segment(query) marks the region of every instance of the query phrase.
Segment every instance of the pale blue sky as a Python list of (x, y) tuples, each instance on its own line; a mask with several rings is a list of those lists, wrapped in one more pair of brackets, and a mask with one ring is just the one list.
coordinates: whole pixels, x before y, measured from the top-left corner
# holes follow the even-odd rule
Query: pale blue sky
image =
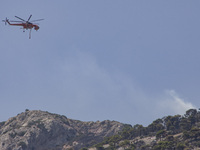
[(137, 123), (146, 125), (155, 119), (168, 115), (183, 114), (188, 108), (199, 108), (200, 102), (200, 79), (200, 70), (199, 66), (200, 62), (200, 1), (196, 0), (191, 1), (183, 0), (172, 1), (156, 0), (147, 1), (135, 0), (103, 0), (99, 1), (89, 0), (69, 0), (49, 1), (45, 0), (41, 1), (37, 0), (33, 1), (21, 0), (16, 1), (12, 0), (1, 0), (0, 5), (0, 15), (1, 21), (7, 17), (11, 20), (15, 20), (15, 15), (25, 19), (32, 13), (32, 20), (43, 18), (46, 20), (40, 22), (40, 28), (37, 32), (32, 30), (32, 39), (28, 40), (28, 32), (23, 33), (20, 27), (7, 26), (2, 22), (0, 26), (0, 104), (0, 121), (6, 120), (10, 117), (14, 116), (23, 111), (27, 108), (31, 110), (39, 109), (64, 115), (70, 118), (86, 121), (108, 120), (114, 120), (133, 125)]

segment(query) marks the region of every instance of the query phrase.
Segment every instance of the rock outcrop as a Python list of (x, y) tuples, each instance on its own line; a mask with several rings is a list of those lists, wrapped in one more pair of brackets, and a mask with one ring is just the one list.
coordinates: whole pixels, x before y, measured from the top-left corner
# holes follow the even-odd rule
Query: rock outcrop
[(102, 141), (104, 137), (107, 137), (118, 133), (124, 126), (124, 124), (114, 121), (108, 121), (108, 120), (100, 122), (101, 121), (93, 122), (84, 122), (67, 118), (67, 117), (42, 111), (34, 110), (36, 111), (28, 111), (27, 111), (17, 115), (16, 117), (11, 118), (7, 121), (0, 124), (0, 149), (3, 150), (62, 150), (73, 149), (77, 150), (83, 147), (87, 147)]

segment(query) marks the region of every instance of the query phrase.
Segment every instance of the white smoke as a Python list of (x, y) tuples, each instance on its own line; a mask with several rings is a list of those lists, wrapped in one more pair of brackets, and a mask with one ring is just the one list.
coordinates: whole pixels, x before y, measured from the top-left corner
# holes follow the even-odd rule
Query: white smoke
[(167, 111), (171, 114), (178, 114), (182, 115), (189, 109), (196, 109), (196, 108), (192, 103), (188, 102), (181, 98), (179, 96), (174, 90), (168, 90), (166, 91), (167, 97), (166, 99), (161, 102), (159, 102), (159, 106), (162, 110)]

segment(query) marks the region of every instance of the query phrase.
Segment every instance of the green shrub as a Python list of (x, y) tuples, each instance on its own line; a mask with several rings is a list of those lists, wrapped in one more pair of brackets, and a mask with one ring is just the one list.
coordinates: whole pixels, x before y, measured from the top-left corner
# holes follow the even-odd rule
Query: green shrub
[(18, 143), (19, 144), (17, 145), (22, 147), (22, 149), (26, 149), (27, 147), (26, 143), (22, 141)]

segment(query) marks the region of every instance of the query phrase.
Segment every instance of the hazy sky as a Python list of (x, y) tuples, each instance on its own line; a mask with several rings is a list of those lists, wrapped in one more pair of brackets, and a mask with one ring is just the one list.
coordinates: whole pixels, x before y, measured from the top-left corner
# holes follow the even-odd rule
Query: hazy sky
[(44, 18), (45, 20), (40, 22), (40, 28), (37, 32), (32, 30), (32, 39), (28, 39), (28, 32), (23, 33), (20, 27), (6, 25), (2, 21), (0, 28), (0, 121), (3, 121), (22, 112), (26, 109), (35, 110), (43, 110), (64, 115), (70, 118), (84, 121), (111, 120), (132, 124), (140, 124), (147, 125), (156, 119), (168, 115), (183, 114), (187, 109), (194, 108), (199, 108), (200, 102), (200, 27), (200, 0), (195, 0), (191, 1), (185, 0), (149, 0), (103, 0), (99, 1), (91, 0), (61, 0), (57, 1), (37, 0), (33, 1), (21, 0), (0, 0), (0, 15), (1, 21), (7, 17), (11, 20), (16, 20), (15, 15), (20, 17), (26, 19), (32, 14), (32, 20)]

